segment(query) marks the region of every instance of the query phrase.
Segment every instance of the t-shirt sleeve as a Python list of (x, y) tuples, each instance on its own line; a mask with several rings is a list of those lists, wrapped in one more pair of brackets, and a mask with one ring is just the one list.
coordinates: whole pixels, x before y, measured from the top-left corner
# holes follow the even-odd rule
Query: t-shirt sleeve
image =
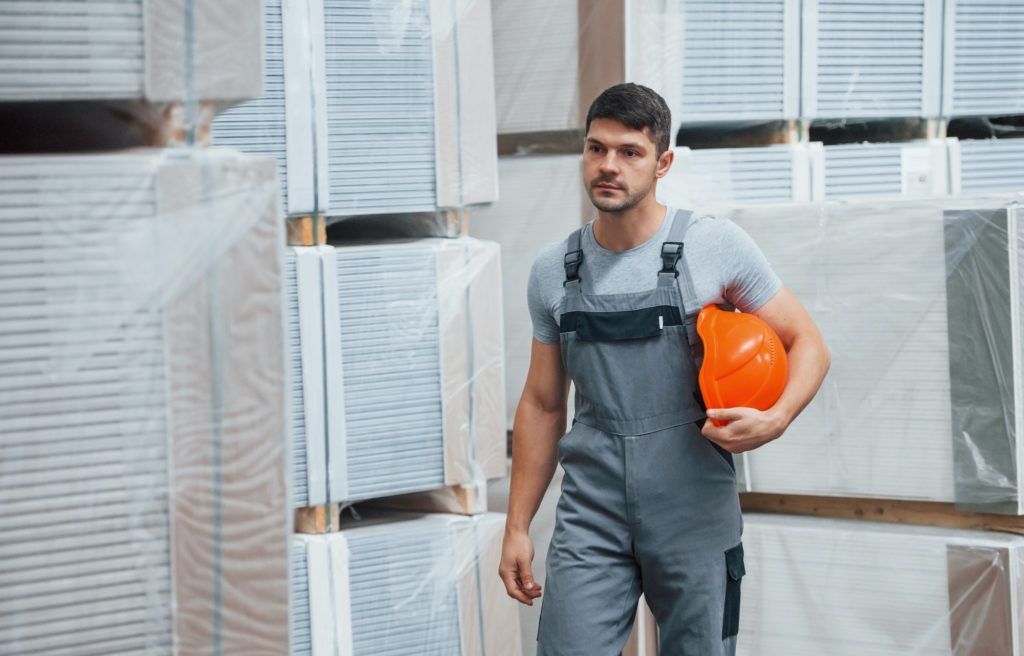
[(774, 271), (762, 251), (750, 236), (741, 228), (730, 220), (720, 220), (722, 237), (726, 244), (722, 251), (731, 260), (725, 270), (729, 272), (723, 288), (723, 295), (726, 301), (741, 311), (749, 313), (758, 310), (779, 292), (782, 287), (782, 281)]
[(541, 258), (539, 257), (532, 266), (529, 277), (527, 292), (529, 310), (533, 327), (533, 335), (538, 341), (548, 344), (559, 344), (559, 328), (545, 298), (541, 269)]

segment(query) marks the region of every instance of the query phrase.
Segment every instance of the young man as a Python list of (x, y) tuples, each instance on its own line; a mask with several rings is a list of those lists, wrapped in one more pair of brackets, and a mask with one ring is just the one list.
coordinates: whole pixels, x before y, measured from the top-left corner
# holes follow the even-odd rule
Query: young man
[[(527, 294), (535, 333), (528, 377), (515, 418), (511, 487), (500, 574), (510, 596), (529, 606), (543, 594), (531, 571), (534, 550), (527, 532), (559, 460), (565, 473), (548, 560), (538, 640), (539, 656), (611, 656), (620, 653), (630, 632), (639, 594), (644, 593), (658, 623), (663, 656), (715, 656), (734, 653), (739, 617), (739, 588), (743, 570), (742, 525), (732, 456), (777, 439), (815, 394), (829, 367), (829, 353), (817, 328), (801, 304), (783, 286), (751, 239), (734, 224), (659, 205), (654, 188), (672, 165), (669, 110), (661, 96), (646, 87), (624, 83), (604, 91), (588, 110), (583, 168), (585, 186), (599, 217), (562, 242), (544, 248), (533, 265)], [(705, 410), (698, 393), (694, 322), (699, 309), (710, 303), (727, 303), (767, 321), (786, 345), (790, 378), (781, 399), (768, 411), (738, 408)], [(576, 414), (572, 429), (563, 436), (570, 379), (576, 385)], [(717, 428), (706, 417), (729, 421)]]

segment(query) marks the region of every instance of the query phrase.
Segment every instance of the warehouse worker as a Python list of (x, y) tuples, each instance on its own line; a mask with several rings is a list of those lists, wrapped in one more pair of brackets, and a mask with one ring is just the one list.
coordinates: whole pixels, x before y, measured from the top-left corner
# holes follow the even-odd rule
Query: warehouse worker
[[(781, 283), (751, 239), (735, 224), (660, 205), (655, 198), (656, 183), (672, 166), (669, 108), (658, 94), (643, 86), (623, 84), (606, 89), (588, 109), (583, 164), (585, 187), (598, 217), (562, 242), (543, 248), (533, 265), (527, 290), (534, 334), (529, 373), (515, 417), (511, 486), (500, 574), (510, 596), (529, 606), (543, 596), (538, 641), (539, 656), (608, 656), (619, 654), (630, 633), (639, 595), (643, 592), (658, 623), (662, 656), (715, 656), (734, 653), (739, 617), (739, 586), (743, 575), (742, 526), (732, 454), (755, 449), (779, 437), (816, 393), (829, 366), (829, 355), (820, 333), (801, 304)], [(762, 318), (776, 331), (788, 352), (790, 377), (780, 400), (767, 412), (746, 408), (704, 409), (698, 390), (692, 324), (701, 306), (722, 302)], [(556, 456), (565, 471), (543, 591), (532, 574), (533, 545), (527, 531), (556, 469)], [(569, 381), (577, 387), (573, 427), (564, 435)], [(708, 416), (729, 422), (719, 428), (704, 420)]]

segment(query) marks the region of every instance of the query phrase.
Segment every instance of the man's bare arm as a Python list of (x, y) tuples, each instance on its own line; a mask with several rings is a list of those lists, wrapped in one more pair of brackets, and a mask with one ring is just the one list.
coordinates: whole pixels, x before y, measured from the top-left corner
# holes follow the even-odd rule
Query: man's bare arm
[(533, 546), (528, 534), (528, 530), (554, 474), (557, 463), (557, 441), (565, 433), (569, 381), (562, 364), (559, 344), (543, 344), (534, 338), (528, 377), (516, 412), (513, 429), (513, 448), (511, 482), (502, 560), (499, 572), (510, 596), (529, 606), (541, 592), (532, 575)]

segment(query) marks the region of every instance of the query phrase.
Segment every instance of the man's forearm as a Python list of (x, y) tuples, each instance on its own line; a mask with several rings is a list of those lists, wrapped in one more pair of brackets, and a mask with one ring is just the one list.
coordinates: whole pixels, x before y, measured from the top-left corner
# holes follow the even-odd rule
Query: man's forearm
[(783, 394), (771, 410), (784, 429), (798, 416), (814, 397), (830, 367), (830, 354), (823, 340), (811, 338), (802, 338), (795, 341), (787, 353), (788, 363), (788, 382)]
[(566, 411), (564, 406), (558, 410), (546, 409), (524, 398), (517, 409), (513, 429), (513, 452), (510, 491), (506, 525), (508, 530), (527, 532), (532, 519), (536, 513), (553, 476), (557, 462), (557, 441), (564, 433), (566, 421)]

